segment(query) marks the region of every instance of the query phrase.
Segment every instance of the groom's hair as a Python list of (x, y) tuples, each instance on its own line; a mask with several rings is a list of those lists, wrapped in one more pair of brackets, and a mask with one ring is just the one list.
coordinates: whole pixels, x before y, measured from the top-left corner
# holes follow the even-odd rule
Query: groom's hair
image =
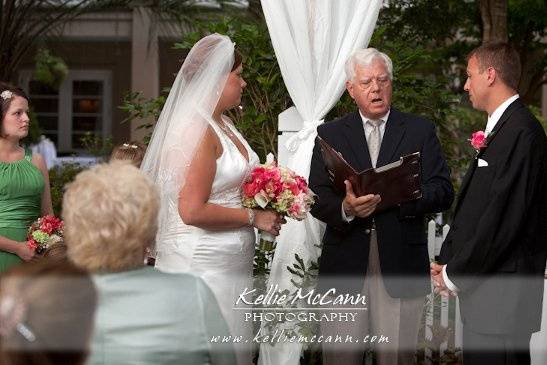
[(494, 42), (484, 44), (471, 51), (467, 57), (467, 61), (474, 56), (477, 58), (479, 66), (479, 72), (484, 72), (487, 68), (491, 67), (495, 69), (497, 74), (507, 86), (515, 90), (518, 89), (521, 73), (521, 66), (519, 54), (513, 46), (506, 42)]
[(373, 61), (378, 60), (383, 61), (387, 69), (390, 80), (394, 79), (393, 78), (393, 68), (391, 59), (385, 53), (381, 52), (374, 48), (368, 48), (364, 49), (358, 49), (353, 52), (346, 61), (345, 66), (346, 80), (351, 81), (355, 76), (355, 68), (357, 65), (362, 66), (369, 66)]

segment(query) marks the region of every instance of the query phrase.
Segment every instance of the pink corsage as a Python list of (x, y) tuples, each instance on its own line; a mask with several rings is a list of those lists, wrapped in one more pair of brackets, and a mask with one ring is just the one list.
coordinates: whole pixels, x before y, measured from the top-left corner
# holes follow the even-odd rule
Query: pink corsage
[(486, 137), (484, 131), (479, 131), (472, 133), (471, 137), (469, 141), (472, 147), (478, 152), (481, 148), (485, 148), (487, 146), (486, 143)]

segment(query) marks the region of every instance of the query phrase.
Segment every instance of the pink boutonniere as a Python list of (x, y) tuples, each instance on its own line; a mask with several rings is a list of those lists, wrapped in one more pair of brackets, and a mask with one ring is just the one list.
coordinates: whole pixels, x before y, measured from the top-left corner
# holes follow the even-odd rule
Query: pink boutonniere
[(486, 141), (486, 137), (484, 131), (478, 131), (473, 133), (472, 133), (471, 137), (469, 141), (472, 147), (479, 153), (480, 149), (484, 148), (487, 146)]

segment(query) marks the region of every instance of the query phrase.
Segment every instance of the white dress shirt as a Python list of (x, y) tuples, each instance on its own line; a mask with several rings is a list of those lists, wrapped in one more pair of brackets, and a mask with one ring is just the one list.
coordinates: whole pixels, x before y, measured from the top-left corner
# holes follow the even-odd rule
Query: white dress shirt
[[(360, 116), (362, 120), (366, 139), (368, 141), (371, 134), (373, 130), (373, 126), (369, 123), (367, 123), (367, 122), (372, 119), (366, 117), (359, 111)], [(382, 121), (379, 126), (380, 133), (382, 140), (384, 135), (387, 121), (390, 113), (389, 109), (386, 114), (378, 119)]]
[[(487, 123), (485, 130), (485, 136), (489, 135), (495, 127), (503, 114), (509, 106), (512, 103), (519, 98), (519, 94), (515, 94), (507, 99), (497, 107), (491, 115), (489, 115)], [(457, 286), (448, 278), (446, 271), (447, 265), (443, 265), (442, 274), (444, 282), (448, 289), (453, 292), (457, 292), (458, 290)]]
[(494, 112), (490, 115), (489, 115), (487, 123), (485, 130), (485, 136), (489, 136), (488, 135), (495, 127), (501, 117), (510, 104), (514, 102), (515, 100), (519, 98), (519, 94), (515, 94), (506, 100), (496, 108)]
[[(364, 116), (359, 109), (359, 113), (362, 120), (366, 140), (367, 142), (374, 127), (369, 124), (371, 123), (366, 123), (371, 119)], [(379, 126), (380, 135), (382, 139), (384, 135), (387, 122), (390, 113), (389, 109), (386, 114), (378, 119), (382, 121)], [(353, 220), (355, 216), (347, 216), (343, 208), (343, 202), (341, 212), (343, 220), (349, 222)]]

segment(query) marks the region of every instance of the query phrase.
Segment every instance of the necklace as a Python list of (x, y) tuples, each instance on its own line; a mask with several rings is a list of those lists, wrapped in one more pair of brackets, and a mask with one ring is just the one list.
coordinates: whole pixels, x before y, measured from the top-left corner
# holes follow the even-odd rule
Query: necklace
[(218, 126), (223, 130), (225, 134), (227, 134), (230, 138), (235, 137), (234, 133), (224, 124), (217, 123)]

